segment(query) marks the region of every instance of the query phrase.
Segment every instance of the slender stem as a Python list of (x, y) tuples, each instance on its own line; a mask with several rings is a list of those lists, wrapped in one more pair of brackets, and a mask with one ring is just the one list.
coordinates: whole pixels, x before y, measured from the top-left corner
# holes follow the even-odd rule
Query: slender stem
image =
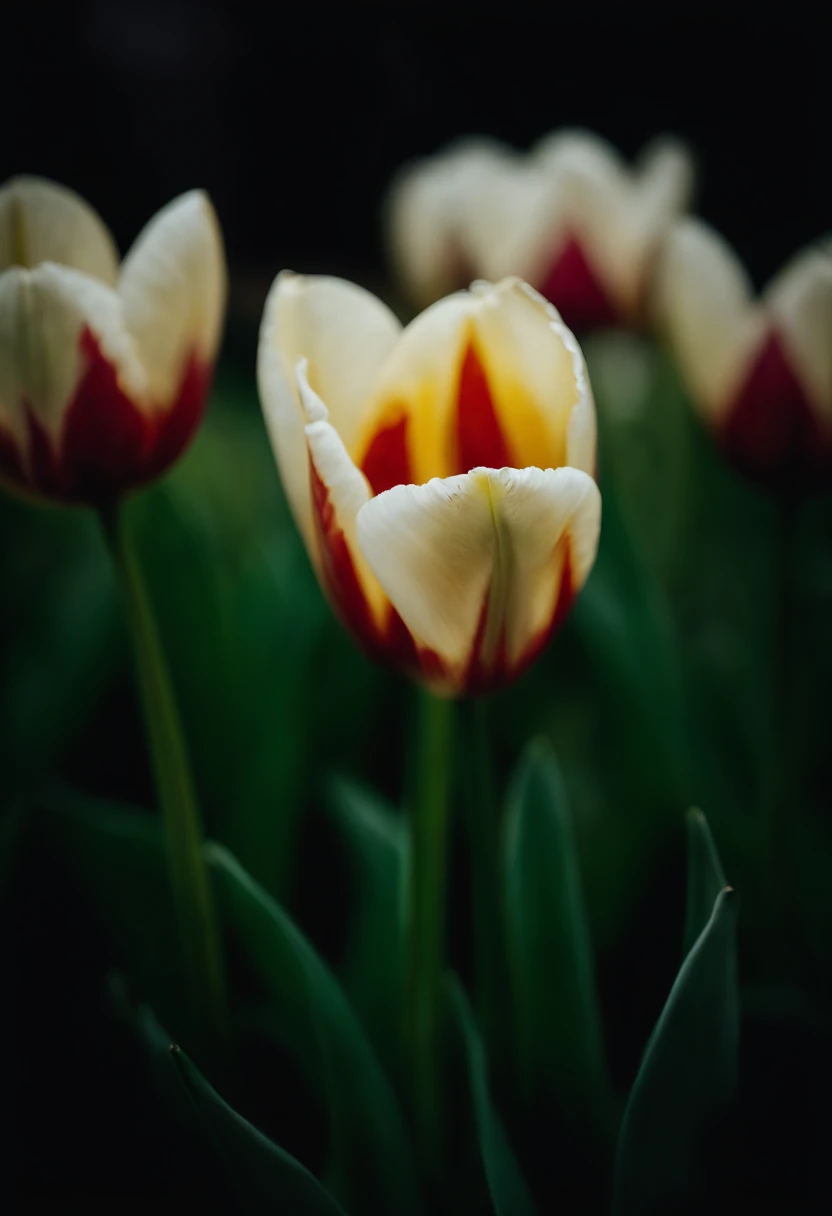
[(510, 991), (505, 928), (505, 887), (500, 855), (500, 837), (488, 732), (486, 705), (480, 699), (463, 705), (466, 786), (465, 795), (471, 862), (475, 958), (476, 1005), (483, 1034), (495, 1061), (503, 1060), (507, 1042), (507, 995)]
[(408, 974), (406, 1029), (413, 1070), (413, 1100), (427, 1154), (434, 1155), (440, 1141), (441, 1011), (445, 924), (448, 818), (450, 786), (453, 704), (420, 689), (418, 695), (409, 885)]
[(195, 1038), (216, 1048), (227, 1035), (227, 1013), (224, 965), (211, 886), (204, 859), (202, 823), (181, 722), (159, 634), (141, 569), (120, 505), (100, 515), (120, 580), (125, 613), (132, 639), (147, 736), (167, 843), (168, 863)]

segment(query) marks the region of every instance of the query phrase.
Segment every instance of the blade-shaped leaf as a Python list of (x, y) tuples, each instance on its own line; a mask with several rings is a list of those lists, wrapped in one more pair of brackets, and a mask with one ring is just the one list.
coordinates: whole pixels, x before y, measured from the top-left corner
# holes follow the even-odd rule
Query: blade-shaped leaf
[(329, 1193), (303, 1165), (264, 1135), (228, 1105), (208, 1083), (182, 1050), (174, 1046), (171, 1050), (172, 1058), (180, 1079), (191, 1099), (205, 1132), (226, 1168), (232, 1184), (244, 1203), (246, 1212), (272, 1215), (283, 1212), (306, 1216), (343, 1216), (343, 1210)]
[(332, 782), (327, 803), (348, 849), (353, 875), (353, 915), (350, 927), (347, 953), (342, 971), (344, 985), (383, 1061), (394, 1072), (400, 1063), (397, 1029), (402, 1023), (404, 944), (404, 888), (408, 842), (407, 821), (373, 792), (344, 779)]
[(214, 878), (224, 922), (230, 927), (269, 992), (289, 1044), (325, 1086), (331, 1123), (335, 1156), (348, 1187), (353, 1206), (360, 1210), (398, 1214), (416, 1211), (416, 1191), (409, 1146), (401, 1114), (392, 1089), (355, 1014), (328, 968), (279, 905), (247, 875), (229, 852), (218, 845), (208, 845), (206, 851)]
[(463, 1035), (468, 1063), (469, 1082), (483, 1167), (496, 1216), (535, 1216), (535, 1207), (516, 1158), (490, 1098), (486, 1053), (481, 1037), (476, 1027), (466, 993), (457, 978), (453, 977), (450, 988), (452, 1004)]
[(606, 1132), (610, 1113), (610, 1097), (595, 981), (593, 950), (586, 921), (578, 863), (566, 794), (554, 753), (544, 740), (533, 742), (520, 763), (510, 792), (506, 842), (507, 904), (520, 1048), (527, 1090), (543, 1091), (555, 1098), (572, 1127), (577, 1119), (597, 1134)]
[(613, 1211), (616, 1216), (651, 1216), (658, 1213), (703, 1211), (701, 1190), (706, 1173), (708, 1143), (731, 1104), (736, 1091), (739, 1015), (735, 950), (736, 894), (727, 887), (717, 897), (710, 920), (683, 963), (646, 1050), (624, 1114), (617, 1153)]
[(705, 816), (696, 808), (691, 808), (686, 817), (688, 844), (686, 911), (684, 937), (684, 954), (688, 954), (708, 922), (719, 892), (727, 885), (713, 838)]

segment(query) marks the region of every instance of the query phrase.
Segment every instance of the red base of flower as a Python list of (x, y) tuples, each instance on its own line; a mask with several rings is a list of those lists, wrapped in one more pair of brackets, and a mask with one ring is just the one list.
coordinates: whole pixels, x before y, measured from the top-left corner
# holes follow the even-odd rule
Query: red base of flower
[(187, 360), (176, 401), (162, 414), (144, 414), (120, 388), (115, 367), (106, 359), (94, 334), (87, 328), (81, 334), (80, 346), (86, 369), (65, 412), (59, 445), (55, 446), (40, 421), (28, 410), (28, 461), (11, 435), (0, 428), (0, 480), (24, 492), (68, 503), (107, 504), (133, 488), (156, 477), (183, 451), (201, 420), (211, 379), (211, 370), (193, 355)]
[(620, 313), (603, 286), (578, 240), (570, 236), (561, 248), (538, 289), (558, 310), (567, 326), (574, 331), (579, 332), (615, 325), (621, 321)]
[(808, 399), (779, 336), (772, 331), (761, 348), (727, 418), (722, 437), (727, 456), (743, 473), (773, 490), (788, 490), (797, 485), (812, 488), (829, 481), (832, 470), (832, 439), (820, 426), (816, 411)]

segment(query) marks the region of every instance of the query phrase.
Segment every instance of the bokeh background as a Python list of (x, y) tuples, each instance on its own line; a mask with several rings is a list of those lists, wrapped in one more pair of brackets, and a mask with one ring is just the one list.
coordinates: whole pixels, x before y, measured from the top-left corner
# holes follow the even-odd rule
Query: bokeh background
[[(591, 127), (630, 156), (658, 131), (689, 141), (700, 168), (697, 209), (732, 242), (760, 285), (799, 247), (830, 229), (832, 80), (819, 7), (744, 20), (739, 3), (698, 4), (696, 22), (671, 22), (660, 4), (509, 5), (387, 4), (342, 6), (102, 0), (52, 9), (20, 4), (4, 14), (0, 180), (19, 172), (40, 173), (72, 186), (100, 210), (124, 251), (146, 219), (173, 195), (198, 184), (210, 192), (223, 224), (232, 278), (227, 338), (208, 423), (182, 467), (137, 510), (211, 828), (255, 862), (326, 954), (340, 957), (339, 913), (351, 896), (312, 773), (350, 772), (398, 800), (406, 767), (406, 689), (355, 653), (320, 600), (287, 518), (259, 414), (253, 376), (257, 324), (266, 290), (280, 268), (342, 274), (383, 292), (387, 277), (379, 212), (386, 185), (399, 164), (469, 132), (490, 134), (523, 148), (557, 125)], [(60, 865), (62, 848), (41, 840), (4, 901), (2, 1143), (21, 1210), (59, 1197), (132, 1210), (187, 1201), (223, 1210), (218, 1181), (159, 1120), (135, 1047), (108, 1012), (106, 976), (118, 952)], [(617, 735), (616, 707), (586, 692), (579, 640), (570, 636), (498, 709), (497, 756), (507, 770), (528, 730), (545, 729), (555, 738), (581, 820), (588, 905), (598, 945), (613, 1073), (626, 1088), (676, 969), (683, 897), (680, 808), (667, 793), (678, 776), (656, 723), (634, 714), (640, 748)], [(54, 779), (106, 798), (149, 806), (153, 799), (112, 582), (94, 522), (79, 513), (35, 511), (0, 503), (1, 782), (7, 807)], [(769, 508), (757, 495), (737, 489), (715, 455), (701, 456), (699, 495), (736, 508), (730, 539), (744, 558), (719, 557), (706, 538), (725, 531), (716, 505), (679, 584), (677, 540), (646, 535), (648, 559), (690, 641), (685, 664), (712, 659), (712, 687), (698, 687), (700, 716), (724, 724), (711, 776), (693, 790), (712, 794), (715, 832), (732, 882), (743, 849), (725, 825), (754, 785), (746, 757), (766, 747), (749, 739), (765, 716)], [(767, 1091), (744, 1096), (759, 1112), (750, 1157), (759, 1200), (808, 1193), (826, 1127), (819, 1113), (830, 1060), (789, 1024), (775, 1035), (750, 1029), (748, 1075), (769, 1069)], [(824, 673), (829, 670), (829, 511), (812, 516), (804, 561), (813, 600), (810, 802), (823, 810), (829, 783)], [(314, 1114), (272, 1102), (258, 1112), (277, 1137), (315, 1140)], [(652, 466), (634, 464), (629, 482), (634, 524), (655, 517), (655, 502), (637, 491)], [(275, 788), (294, 812), (276, 812), (270, 852), (257, 834)], [(453, 888), (453, 923), (463, 943), (464, 872)], [(715, 635), (699, 628), (716, 603), (725, 613)], [(791, 1117), (769, 1136), (769, 1112), (785, 1104)], [(621, 814), (609, 819), (610, 790), (620, 790)], [(637, 429), (622, 438), (622, 453), (640, 443)], [(755, 976), (754, 934), (745, 950)]]

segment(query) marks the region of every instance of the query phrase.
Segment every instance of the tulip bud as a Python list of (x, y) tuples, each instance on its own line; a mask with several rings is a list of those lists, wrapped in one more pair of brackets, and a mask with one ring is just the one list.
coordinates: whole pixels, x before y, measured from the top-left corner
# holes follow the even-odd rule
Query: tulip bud
[(574, 339), (551, 306), (519, 279), (483, 284), (441, 300), (404, 329), (384, 304), (361, 288), (336, 279), (282, 273), (269, 294), (260, 333), (258, 376), (262, 405), (286, 494), (322, 586), (344, 621), (370, 653), (393, 662), (446, 696), (490, 691), (516, 677), (540, 652), (589, 574), (597, 551), (601, 499), (595, 481), (595, 412), (583, 358)]
[(14, 491), (60, 502), (103, 505), (160, 474), (185, 448), (201, 420), (221, 334), (226, 288), (225, 264), (219, 227), (211, 204), (200, 190), (175, 199), (150, 221), (120, 266), (114, 241), (98, 215), (74, 192), (38, 178), (19, 178), (0, 188), (0, 482)]
[(728, 458), (750, 477), (775, 490), (828, 483), (832, 469), (832, 244), (813, 246), (795, 256), (756, 300), (748, 276), (728, 244), (702, 221), (685, 220), (669, 236), (657, 266), (655, 297), (657, 319), (664, 328), (698, 409), (718, 435)]
[(387, 209), (390, 252), (406, 289), (417, 304), (426, 305), (446, 291), (480, 277), (494, 281), (515, 274), (533, 284), (555, 306), (574, 330), (642, 320), (646, 282), (655, 250), (668, 225), (686, 207), (692, 188), (691, 158), (681, 146), (666, 139), (648, 147), (636, 167), (629, 169), (610, 145), (586, 132), (564, 131), (547, 137), (524, 156), (491, 141), (468, 141), (406, 169), (391, 188)]

